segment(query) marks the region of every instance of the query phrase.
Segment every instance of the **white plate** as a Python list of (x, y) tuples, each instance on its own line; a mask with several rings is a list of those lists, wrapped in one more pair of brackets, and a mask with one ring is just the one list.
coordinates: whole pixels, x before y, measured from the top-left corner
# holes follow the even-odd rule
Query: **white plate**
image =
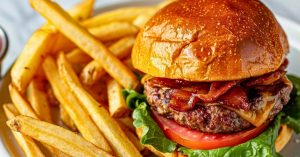
[[(300, 44), (296, 44), (300, 41), (300, 26), (293, 22), (289, 20), (279, 16), (277, 16), (279, 21), (287, 33), (289, 38), (291, 49), (289, 56), (290, 64), (288, 70), (289, 72), (300, 76), (300, 61), (299, 63), (300, 55)], [(15, 156), (16, 157), (23, 157), (24, 155), (17, 145), (10, 131), (5, 124), (6, 120), (2, 107), (0, 109), (0, 136), (1, 140), (0, 145), (0, 156), (3, 157)], [(131, 1), (115, 2), (106, 6), (102, 7), (98, 7), (98, 9), (96, 9), (96, 13), (98, 13), (126, 6), (140, 6), (151, 5), (155, 4), (161, 0), (156, 0), (154, 1), (137, 1), (133, 2)], [(292, 139), (287, 146), (281, 153), (284, 157), (299, 157), (300, 151), (300, 144), (295, 141), (299, 141), (300, 137), (294, 135)], [(0, 104), (10, 102), (10, 98), (8, 92), (8, 85), (10, 82), (10, 76), (6, 75), (0, 83)]]

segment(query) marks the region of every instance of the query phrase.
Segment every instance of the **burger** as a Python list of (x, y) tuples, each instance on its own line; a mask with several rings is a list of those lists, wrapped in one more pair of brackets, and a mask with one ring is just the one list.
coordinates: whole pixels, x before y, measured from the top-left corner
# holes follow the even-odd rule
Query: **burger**
[[(138, 35), (132, 53), (132, 61), (134, 67), (146, 75), (142, 78), (143, 91), (125, 90), (124, 95), (127, 103), (133, 110), (134, 125), (142, 143), (161, 156), (177, 156), (178, 154), (191, 157), (198, 156), (204, 157), (209, 156), (215, 157), (232, 156), (277, 156), (279, 152), (289, 140), (292, 134), (292, 129), (299, 133), (300, 117), (299, 96), (296, 91), (300, 86), (298, 77), (292, 76), (286, 76), (286, 69), (288, 65), (287, 55), (289, 48), (287, 37), (284, 31), (271, 12), (264, 4), (257, 0), (177, 0), (163, 8), (151, 18)], [(297, 84), (293, 89), (293, 83)]]

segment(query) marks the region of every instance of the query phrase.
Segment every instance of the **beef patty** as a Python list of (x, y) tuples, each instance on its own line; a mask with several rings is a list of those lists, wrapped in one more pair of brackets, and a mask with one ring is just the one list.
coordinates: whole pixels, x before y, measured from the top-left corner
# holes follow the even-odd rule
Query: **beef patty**
[[(169, 94), (170, 88), (166, 87), (159, 87), (152, 84), (146, 81), (144, 85), (144, 93), (147, 97), (147, 100), (152, 110), (157, 112), (160, 115), (166, 118), (171, 119), (175, 121), (179, 124), (186, 127), (203, 132), (214, 133), (229, 133), (241, 131), (252, 127), (252, 124), (242, 118), (236, 113), (224, 107), (218, 102), (202, 105), (204, 104), (198, 104), (191, 110), (182, 112), (182, 111), (175, 110), (169, 106)], [(250, 96), (248, 96), (250, 106), (250, 110), (254, 111), (259, 109), (262, 103), (264, 98), (262, 92), (268, 92), (274, 97), (275, 105), (269, 114), (267, 122), (272, 121), (277, 114), (281, 111), (284, 105), (288, 103), (291, 90), (292, 87), (286, 84), (282, 81), (276, 82), (278, 83), (267, 86), (257, 86), (252, 89), (247, 89)]]

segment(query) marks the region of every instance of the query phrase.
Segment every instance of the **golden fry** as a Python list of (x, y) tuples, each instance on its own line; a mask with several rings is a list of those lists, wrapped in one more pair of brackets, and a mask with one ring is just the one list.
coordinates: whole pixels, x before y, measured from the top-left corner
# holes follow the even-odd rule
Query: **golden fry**
[(102, 132), (106, 138), (109, 142), (116, 156), (122, 157), (125, 153), (128, 156), (142, 156), (132, 143), (126, 136), (118, 124), (115, 119), (112, 118), (109, 114), (109, 112), (90, 95), (83, 88), (78, 78), (73, 70), (71, 66), (66, 60), (62, 54), (61, 57), (61, 61), (59, 65), (59, 72), (64, 80), (69, 86), (71, 90), (75, 95), (88, 112), (98, 127)]
[(130, 117), (126, 117), (124, 118), (120, 118), (119, 117), (118, 122), (121, 123), (129, 129), (130, 131), (135, 132), (136, 130), (136, 129), (133, 125), (133, 119)]
[[(44, 155), (40, 149), (34, 141), (29, 137), (18, 132), (12, 131), (13, 135), (15, 138), (17, 142), (27, 157), (44, 157)], [(20, 114), (18, 112), (17, 109), (12, 105), (14, 104), (4, 104), (3, 107), (5, 113), (7, 118), (10, 119), (12, 119)]]
[(62, 106), (62, 105), (59, 106), (60, 110), (60, 120), (71, 130), (75, 132), (76, 130), (77, 132), (77, 128), (74, 122), (69, 115)]
[(10, 94), (13, 104), (15, 104), (15, 106), (20, 113), (20, 114), (32, 117), (38, 119), (37, 115), (35, 113), (31, 107), (31, 106), (21, 93), (11, 84), (9, 86), (9, 90)]
[[(47, 54), (53, 50), (57, 51), (69, 46), (75, 44), (68, 42), (69, 43), (64, 43), (61, 38), (63, 38), (56, 30), (51, 24), (47, 23), (41, 28), (34, 32), (34, 33), (27, 42), (22, 52), (16, 61), (11, 70), (12, 82), (20, 92), (24, 92), (26, 90), (27, 86), (37, 71), (43, 59)], [(70, 15), (76, 19), (81, 19), (86, 18), (90, 16), (93, 9), (94, 0), (85, 0), (80, 4), (75, 7), (70, 11)], [(58, 41), (55, 44), (54, 41)]]
[(55, 95), (60, 102), (63, 107), (74, 122), (76, 126), (84, 138), (86, 139), (100, 148), (107, 152), (111, 153), (111, 149), (108, 143), (92, 120), (91, 119), (78, 100), (73, 94), (67, 85), (63, 82), (61, 77), (59, 76), (58, 69), (53, 58), (49, 57), (47, 57), (44, 62), (43, 65), (44, 70), (49, 81), (53, 89)]
[(280, 152), (289, 141), (291, 138), (293, 134), (292, 132), (294, 131), (286, 125), (282, 125), (275, 142), (275, 148), (276, 152)]
[(47, 54), (52, 46), (52, 42), (55, 38), (56, 33), (51, 30), (45, 29), (40, 29), (36, 31), (35, 31), (28, 41), (20, 55), (16, 61), (12, 68), (11, 73), (12, 82), (17, 89), (21, 92), (25, 91), (30, 81), (33, 77), (37, 71), (43, 59)]
[(73, 18), (79, 21), (80, 21), (90, 18), (93, 14), (95, 0), (83, 0), (82, 2), (76, 5), (72, 8), (68, 12)]
[(135, 35), (138, 33), (139, 29), (135, 26), (127, 22), (113, 22), (101, 26), (95, 27), (89, 29), (89, 32), (93, 35), (98, 39), (103, 42), (115, 40), (128, 36)]
[[(82, 21), (88, 18), (92, 15), (95, 1), (93, 0), (83, 0), (80, 4), (76, 5), (70, 10), (68, 12), (72, 18), (73, 18), (78, 21)], [(57, 34), (57, 36), (56, 41), (51, 50), (52, 52), (57, 53), (55, 52), (65, 51), (67, 52), (75, 48), (77, 48), (76, 47), (73, 42), (72, 42), (65, 37), (65, 36), (61, 34)]]
[(133, 72), (132, 72), (120, 61), (106, 48), (104, 44), (103, 44), (97, 40), (85, 29), (77, 22), (68, 15), (60, 6), (55, 3), (51, 1), (45, 0), (30, 0), (32, 6), (36, 10), (49, 20), (61, 32), (67, 37), (71, 40), (80, 48), (88, 54), (94, 59), (98, 61), (109, 74), (115, 79), (124, 87), (128, 89), (133, 89), (138, 88), (139, 82)]
[(91, 61), (84, 67), (80, 74), (80, 79), (84, 85), (90, 86), (94, 84), (98, 81), (100, 80), (100, 78), (106, 74), (105, 70), (104, 70), (99, 62), (95, 61)]
[[(22, 94), (18, 92), (16, 88), (12, 85), (10, 85), (9, 88), (10, 95), (12, 100), (20, 114), (35, 118), (36, 119), (38, 119), (38, 117)], [(54, 155), (61, 156), (65, 156), (64, 154), (57, 150), (53, 148), (46, 145), (44, 146)]]
[(77, 48), (75, 49), (70, 52), (66, 54), (66, 56), (69, 62), (77, 64), (75, 63), (87, 63), (91, 61), (93, 59), (81, 50), (78, 48)]
[(118, 118), (127, 116), (130, 114), (130, 110), (127, 106), (123, 96), (122, 93), (123, 88), (114, 80), (112, 79), (108, 81), (107, 86), (108, 99), (109, 109), (110, 115), (115, 118)]
[(80, 136), (68, 130), (58, 126), (45, 122), (21, 115), (14, 118), (8, 121), (7, 120), (7, 125), (13, 130), (21, 133), (31, 137), (41, 142), (49, 145), (60, 150), (65, 153), (72, 156), (77, 157), (110, 157), (111, 155), (100, 149), (91, 143), (87, 141)]
[(150, 10), (156, 9), (153, 7), (129, 7), (127, 8), (122, 8), (107, 12), (97, 15), (83, 22), (83, 25), (86, 27), (94, 27), (109, 23), (117, 21), (130, 22), (131, 22), (138, 16)]
[(27, 90), (27, 96), (32, 108), (40, 119), (47, 122), (52, 122), (51, 114), (50, 110), (50, 106), (48, 101), (46, 92), (43, 89), (42, 84), (43, 83), (36, 79), (33, 79), (30, 83)]
[(140, 151), (144, 150), (144, 147), (141, 143), (139, 139), (136, 135), (137, 134), (135, 134), (128, 129), (123, 123), (119, 122), (118, 122), (121, 128), (129, 139), (135, 146), (135, 147)]
[[(84, 85), (92, 85), (96, 82), (105, 74), (106, 74), (105, 70), (103, 69), (101, 64), (98, 62), (94, 60), (95, 61), (92, 61), (85, 66), (80, 75), (80, 78)], [(130, 53), (134, 44), (135, 38), (135, 37), (130, 36), (121, 39), (115, 43), (110, 46), (109, 49), (117, 58), (121, 59), (126, 57), (129, 56)]]

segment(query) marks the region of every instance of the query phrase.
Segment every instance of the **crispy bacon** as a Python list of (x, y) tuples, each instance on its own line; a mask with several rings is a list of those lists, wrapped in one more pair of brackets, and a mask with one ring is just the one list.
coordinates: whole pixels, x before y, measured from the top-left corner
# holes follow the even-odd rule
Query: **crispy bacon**
[(233, 108), (237, 108), (241, 109), (248, 110), (250, 109), (250, 105), (247, 103), (249, 103), (246, 89), (240, 86), (235, 86), (226, 93), (220, 97), (219, 101), (221, 102), (225, 105)]
[(164, 88), (169, 88), (167, 96), (167, 98), (169, 101), (169, 106), (175, 110), (180, 111), (187, 111), (193, 109), (197, 103), (202, 102), (207, 103), (211, 103), (215, 101), (222, 95), (225, 93), (235, 85), (238, 83), (236, 81), (220, 82), (206, 83), (192, 82), (181, 80), (174, 80), (163, 78), (153, 78), (147, 81), (147, 83), (149, 83), (153, 86)]
[(244, 84), (247, 87), (249, 87), (257, 85), (270, 85), (279, 80), (286, 74), (286, 72), (285, 70), (288, 64), (288, 60), (286, 59), (283, 64), (279, 67), (279, 69), (274, 72), (267, 74), (263, 75), (259, 77), (252, 78), (246, 81)]
[(169, 106), (175, 110), (180, 111), (188, 111), (193, 109), (197, 103), (202, 105), (213, 104), (216, 102), (234, 108), (248, 110), (250, 109), (249, 101), (248, 100), (247, 89), (252, 88), (252, 86), (263, 85), (270, 85), (279, 80), (285, 75), (285, 69), (287, 66), (288, 62), (286, 59), (277, 71), (258, 77), (253, 78), (246, 80), (235, 81), (213, 82), (212, 83), (206, 82), (193, 82), (189, 81), (172, 79), (162, 78), (152, 78), (146, 81), (147, 84), (151, 86), (156, 87), (167, 89), (165, 101), (168, 102)]

